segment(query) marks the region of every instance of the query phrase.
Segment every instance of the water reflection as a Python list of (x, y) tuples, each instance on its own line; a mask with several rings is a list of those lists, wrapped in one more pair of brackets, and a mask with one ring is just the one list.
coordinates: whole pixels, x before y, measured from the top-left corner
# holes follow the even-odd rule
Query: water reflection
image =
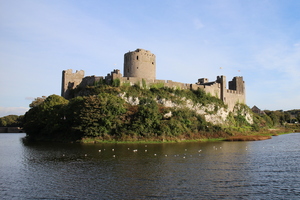
[(300, 139), (300, 134), (292, 134), (276, 137), (270, 140), (255, 142), (220, 142), (198, 143), (148, 144), (66, 144), (44, 143), (23, 143), (18, 140), (23, 135), (0, 135), (0, 158), (6, 162), (1, 162), (1, 180), (7, 180), (1, 183), (0, 195), (7, 199), (16, 198), (43, 198), (50, 199), (54, 198), (65, 199), (75, 198), (84, 199), (130, 199), (163, 198), (174, 199), (178, 198), (189, 199), (242, 199), (295, 197), (300, 194), (299, 155), (300, 148), (296, 141)]

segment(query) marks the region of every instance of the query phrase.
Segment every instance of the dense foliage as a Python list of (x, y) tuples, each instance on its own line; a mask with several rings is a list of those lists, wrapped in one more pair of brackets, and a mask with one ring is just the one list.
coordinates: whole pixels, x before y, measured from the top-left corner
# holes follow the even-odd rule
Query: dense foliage
[(7, 116), (1, 117), (0, 120), (0, 127), (18, 127), (22, 126), (22, 120), (23, 116), (21, 115), (22, 116), (13, 115), (9, 115)]
[[(100, 84), (100, 86), (90, 87), (85, 88), (84, 93), (87, 95), (77, 96), (69, 101), (60, 96), (52, 95), (46, 98), (38, 98), (30, 104), (31, 108), (25, 115), (23, 128), (30, 138), (41, 140), (79, 140), (83, 138), (96, 138), (104, 140), (118, 139), (119, 140), (134, 140), (154, 138), (172, 139), (176, 138), (193, 137), (197, 134), (197, 137), (208, 137), (208, 132), (214, 132), (221, 135), (221, 128), (206, 122), (202, 116), (198, 115), (193, 111), (185, 108), (170, 108), (164, 107), (154, 100), (160, 98), (171, 99), (180, 103), (183, 98), (189, 98), (202, 103), (214, 101), (223, 106), (222, 102), (215, 98), (208, 96), (202, 91), (192, 91), (176, 90), (165, 88), (159, 88), (143, 89), (137, 86), (130, 86), (116, 87)], [(135, 97), (139, 97), (139, 105), (130, 105), (117, 95), (125, 92), (127, 96)]]
[[(94, 138), (98, 140), (169, 140), (212, 138), (228, 136), (231, 130), (247, 130), (256, 131), (262, 128), (271, 127), (286, 120), (287, 116), (277, 114), (277, 112), (264, 115), (254, 115), (254, 124), (249, 124), (243, 115), (240, 113), (250, 109), (245, 105), (239, 105), (240, 111), (228, 117), (228, 124), (224, 127), (213, 125), (205, 121), (205, 119), (194, 111), (183, 107), (177, 108), (165, 107), (155, 101), (161, 99), (170, 100), (179, 104), (188, 99), (200, 104), (204, 105), (213, 103), (217, 108), (222, 107), (226, 107), (220, 99), (207, 95), (203, 90), (180, 90), (168, 88), (163, 88), (158, 85), (145, 89), (145, 87), (124, 85), (120, 87), (117, 81), (113, 86), (98, 83), (93, 86), (89, 86), (85, 88), (78, 88), (72, 92), (75, 97), (69, 100), (69, 101), (58, 95), (52, 95), (48, 97), (36, 98), (30, 105), (31, 109), (25, 114), (23, 122), (23, 127), (29, 138), (40, 140), (71, 141), (81, 140), (84, 138)], [(125, 97), (138, 98), (139, 104), (128, 104), (119, 95), (125, 95)]]
[(266, 115), (268, 115), (264, 117), (266, 118), (267, 116), (271, 119), (268, 120), (268, 126), (273, 127), (286, 125), (284, 124), (288, 123), (296, 123), (300, 122), (300, 110), (296, 110), (284, 111), (280, 110), (274, 111), (265, 110)]

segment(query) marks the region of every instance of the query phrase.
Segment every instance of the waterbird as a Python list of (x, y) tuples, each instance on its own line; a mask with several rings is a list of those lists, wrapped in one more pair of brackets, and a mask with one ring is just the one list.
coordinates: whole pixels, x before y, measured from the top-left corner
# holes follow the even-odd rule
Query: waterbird
[(156, 156), (156, 154), (153, 155)]
[(147, 150), (144, 151), (147, 152)]
[(114, 151), (114, 149), (111, 150)]
[(137, 149), (134, 149), (133, 152), (137, 152)]
[(115, 155), (112, 156), (115, 157)]
[(101, 150), (97, 150), (100, 152), (101, 152)]
[(87, 154), (84, 155), (87, 156)]

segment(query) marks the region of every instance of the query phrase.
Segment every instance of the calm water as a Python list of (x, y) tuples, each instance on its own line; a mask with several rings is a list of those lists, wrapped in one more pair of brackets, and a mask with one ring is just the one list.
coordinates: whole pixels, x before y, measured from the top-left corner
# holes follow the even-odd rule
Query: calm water
[(0, 134), (0, 199), (7, 199), (300, 199), (300, 132), (274, 137), (270, 140), (251, 142), (221, 142), (199, 143), (153, 144), (96, 144), (91, 145), (69, 144), (51, 144), (47, 143), (29, 144), (23, 143), (24, 134)]

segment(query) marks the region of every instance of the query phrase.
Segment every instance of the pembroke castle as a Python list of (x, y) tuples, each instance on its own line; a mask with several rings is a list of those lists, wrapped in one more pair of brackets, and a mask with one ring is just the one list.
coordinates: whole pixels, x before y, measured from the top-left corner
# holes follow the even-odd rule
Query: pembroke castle
[(62, 72), (62, 86), (61, 95), (67, 99), (71, 98), (70, 97), (69, 91), (79, 86), (93, 85), (96, 81), (104, 81), (108, 84), (111, 84), (114, 80), (119, 79), (121, 85), (125, 83), (130, 83), (131, 85), (145, 83), (148, 87), (152, 84), (162, 84), (166, 87), (181, 89), (187, 89), (196, 90), (199, 88), (203, 89), (206, 93), (210, 93), (211, 95), (221, 99), (227, 105), (229, 110), (233, 110), (236, 103), (246, 103), (245, 98), (245, 84), (242, 77), (235, 77), (230, 81), (228, 83), (228, 90), (227, 87), (226, 77), (222, 75), (217, 77), (215, 81), (210, 81), (206, 78), (201, 78), (195, 83), (185, 83), (175, 82), (171, 80), (160, 80), (156, 79), (156, 56), (147, 50), (141, 49), (137, 49), (124, 54), (124, 61), (123, 76), (118, 69), (115, 69), (105, 77), (101, 76), (85, 76), (83, 70), (77, 71), (74, 74), (71, 68)]

